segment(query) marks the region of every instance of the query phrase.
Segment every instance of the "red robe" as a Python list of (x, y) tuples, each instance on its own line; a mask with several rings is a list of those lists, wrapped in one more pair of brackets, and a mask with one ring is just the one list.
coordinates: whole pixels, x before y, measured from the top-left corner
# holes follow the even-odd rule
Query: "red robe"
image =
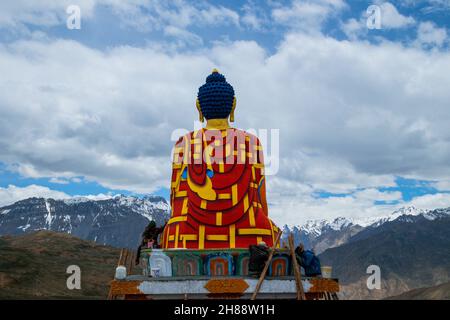
[(171, 184), (171, 218), (164, 229), (162, 241), (163, 248), (212, 249), (233, 248), (246, 248), (263, 240), (267, 245), (272, 246), (279, 230), (268, 217), (268, 213), (265, 192), (264, 167), (262, 147), (257, 137), (239, 129), (230, 128), (222, 130), (210, 130), (204, 129), (192, 132), (182, 137), (176, 144), (174, 150), (173, 168)]

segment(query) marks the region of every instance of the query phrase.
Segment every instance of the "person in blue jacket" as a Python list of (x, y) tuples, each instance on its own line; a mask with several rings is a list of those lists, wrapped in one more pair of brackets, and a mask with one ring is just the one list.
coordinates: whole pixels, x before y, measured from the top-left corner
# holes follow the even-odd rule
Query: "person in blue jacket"
[(313, 251), (311, 250), (304, 250), (304, 248), (303, 244), (300, 244), (295, 250), (297, 260), (301, 267), (303, 267), (306, 276), (309, 277), (320, 276), (321, 274), (321, 266), (320, 261)]

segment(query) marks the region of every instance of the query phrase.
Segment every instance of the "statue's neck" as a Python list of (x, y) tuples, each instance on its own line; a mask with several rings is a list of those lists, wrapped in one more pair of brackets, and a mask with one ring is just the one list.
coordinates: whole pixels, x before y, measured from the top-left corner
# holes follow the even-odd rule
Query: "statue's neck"
[(226, 119), (211, 119), (207, 120), (206, 127), (206, 129), (214, 129), (219, 130), (226, 129), (230, 128), (229, 121), (228, 123), (228, 118), (224, 118)]

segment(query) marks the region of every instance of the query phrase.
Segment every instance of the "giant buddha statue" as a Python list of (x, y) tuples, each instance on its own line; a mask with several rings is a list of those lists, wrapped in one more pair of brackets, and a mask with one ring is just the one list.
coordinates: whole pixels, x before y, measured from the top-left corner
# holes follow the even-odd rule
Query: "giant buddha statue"
[(229, 122), (234, 122), (236, 99), (233, 87), (225, 80), (227, 79), (215, 69), (206, 79), (206, 83), (199, 87), (196, 104), (202, 123), (206, 118), (206, 126), (181, 137), (174, 147), (170, 202), (171, 206), (171, 217), (164, 230), (161, 240), (163, 249), (223, 249), (244, 248), (264, 242), (271, 247), (274, 243), (279, 230), (268, 216), (265, 182), (263, 154), (262, 147), (257, 137), (244, 131), (230, 126)]

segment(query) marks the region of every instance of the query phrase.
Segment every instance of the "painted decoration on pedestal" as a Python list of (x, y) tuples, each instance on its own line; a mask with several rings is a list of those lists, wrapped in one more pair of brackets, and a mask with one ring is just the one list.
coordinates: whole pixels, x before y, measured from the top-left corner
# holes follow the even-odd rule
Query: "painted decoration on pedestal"
[(275, 254), (269, 267), (269, 275), (272, 276), (286, 276), (290, 275), (290, 270), (289, 266), (290, 262), (289, 256), (279, 254)]
[(234, 274), (234, 261), (233, 256), (227, 253), (217, 253), (215, 254), (211, 254), (206, 257), (205, 268), (205, 274), (209, 276), (228, 276)]
[(170, 258), (159, 249), (153, 249), (149, 259), (149, 265), (152, 277), (153, 276), (159, 277), (158, 276), (168, 277), (172, 276), (172, 263)]
[(244, 276), (249, 274), (248, 268), (249, 264), (249, 256), (248, 251), (247, 253), (243, 253), (238, 256), (237, 261), (237, 267), (236, 274), (238, 275), (242, 275)]
[(182, 253), (174, 255), (172, 259), (173, 273), (174, 276), (198, 276), (203, 275), (203, 264), (201, 256), (197, 254)]

